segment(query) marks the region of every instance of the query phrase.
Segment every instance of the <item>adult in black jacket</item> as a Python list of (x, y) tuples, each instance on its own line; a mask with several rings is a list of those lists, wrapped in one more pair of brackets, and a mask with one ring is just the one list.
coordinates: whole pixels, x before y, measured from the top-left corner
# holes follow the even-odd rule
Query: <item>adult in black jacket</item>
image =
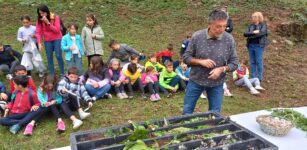
[(9, 73), (7, 74), (12, 74), (16, 65), (17, 65), (21, 62), (22, 56), (20, 53), (12, 49), (13, 48), (9, 45), (4, 45), (0, 43), (0, 72)]
[(252, 24), (249, 25), (244, 33), (244, 36), (247, 37), (247, 46), (250, 58), (251, 78), (258, 78), (260, 81), (263, 80), (263, 57), (264, 49), (268, 42), (267, 37), (268, 33), (267, 29), (267, 25), (263, 22), (263, 16), (261, 12), (256, 12), (252, 14)]

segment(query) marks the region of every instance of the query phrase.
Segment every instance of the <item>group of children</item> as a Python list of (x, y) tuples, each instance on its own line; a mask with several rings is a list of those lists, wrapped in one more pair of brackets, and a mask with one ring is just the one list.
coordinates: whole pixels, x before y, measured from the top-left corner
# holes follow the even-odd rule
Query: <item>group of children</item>
[[(21, 54), (11, 48), (0, 44), (0, 58), (5, 58), (0, 60), (0, 69), (4, 68), (8, 71), (10, 83), (10, 92), (0, 81), (0, 110), (2, 110), (3, 116), (0, 120), (0, 125), (10, 126), (10, 132), (16, 134), (22, 126), (26, 126), (24, 135), (32, 135), (35, 124), (45, 114), (50, 111), (56, 119), (57, 125), (57, 131), (61, 132), (65, 131), (65, 124), (60, 115), (62, 111), (72, 122), (74, 129), (82, 125), (82, 120), (91, 115), (87, 111), (92, 107), (94, 102), (100, 99), (107, 99), (112, 98), (112, 91), (120, 99), (131, 99), (135, 98), (134, 91), (139, 91), (142, 98), (145, 100), (149, 98), (153, 102), (161, 100), (161, 93), (165, 94), (167, 98), (171, 97), (179, 90), (185, 91), (189, 81), (190, 67), (181, 60), (177, 61), (172, 60), (174, 53), (172, 44), (168, 44), (167, 48), (157, 53), (152, 53), (147, 55), (147, 61), (144, 66), (139, 63), (139, 60), (145, 60), (146, 56), (133, 48), (125, 44), (120, 44), (114, 40), (110, 40), (109, 47), (113, 50), (106, 64), (102, 60), (101, 55), (103, 54), (101, 40), (104, 35), (94, 15), (86, 15), (86, 26), (83, 28), (81, 36), (77, 34), (78, 26), (72, 23), (67, 26), (68, 30), (67, 34), (63, 36), (61, 43), (62, 50), (65, 54), (65, 58), (67, 67), (67, 74), (58, 81), (57, 75), (45, 75), (42, 81), (36, 89), (33, 79), (32, 79), (26, 66), (18, 65), (18, 60), (21, 61)], [(250, 90), (252, 94), (259, 94), (259, 90), (263, 90), (258, 79), (249, 79), (249, 73), (247, 67), (241, 64), (233, 74), (233, 79), (238, 86), (247, 86)], [(35, 41), (35, 27), (29, 24), (30, 18), (25, 16), (21, 18), (24, 25), (18, 32), (18, 40), (24, 44), (28, 41)], [(192, 35), (188, 33), (187, 38), (183, 43), (180, 52), (181, 57), (187, 48)], [(82, 68), (82, 57), (88, 56), (88, 69), (84, 72)], [(232, 96), (225, 83), (224, 96)], [(82, 103), (86, 103), (88, 107), (84, 110), (82, 108)], [(79, 118), (72, 113), (76, 110), (79, 114)], [(98, 55), (96, 50), (101, 50)], [(41, 68), (40, 73), (45, 72)]]

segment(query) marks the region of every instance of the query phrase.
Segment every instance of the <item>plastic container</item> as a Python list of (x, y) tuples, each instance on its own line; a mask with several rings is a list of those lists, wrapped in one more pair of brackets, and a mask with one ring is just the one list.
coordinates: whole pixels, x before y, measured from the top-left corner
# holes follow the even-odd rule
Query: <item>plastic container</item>
[[(142, 139), (147, 146), (156, 145), (160, 149), (180, 149), (185, 148), (189, 150), (196, 149), (236, 149), (241, 148), (246, 150), (249, 146), (254, 149), (277, 150), (278, 148), (274, 145), (249, 131), (226, 118), (216, 113), (210, 112), (205, 113), (200, 113), (157, 120), (150, 123), (159, 126), (154, 130), (152, 130), (147, 123), (143, 122), (137, 124), (145, 126), (148, 130), (149, 138), (145, 139)], [(133, 126), (130, 124), (126, 124), (122, 125), (81, 132), (72, 133), (70, 138), (72, 150), (87, 150), (91, 149), (108, 150), (121, 150), (125, 147), (125, 143), (128, 137), (132, 134)], [(168, 132), (182, 127), (189, 128), (188, 131), (178, 133)], [(172, 144), (171, 141), (181, 138), (180, 139), (179, 143)], [(108, 132), (112, 132), (115, 136), (106, 136)], [(224, 141), (230, 137), (236, 139), (232, 141)], [(165, 133), (158, 136), (154, 132), (160, 132)], [(167, 122), (168, 126), (164, 126), (165, 122)], [(213, 145), (209, 145), (210, 141)], [(214, 145), (215, 141), (216, 145)]]

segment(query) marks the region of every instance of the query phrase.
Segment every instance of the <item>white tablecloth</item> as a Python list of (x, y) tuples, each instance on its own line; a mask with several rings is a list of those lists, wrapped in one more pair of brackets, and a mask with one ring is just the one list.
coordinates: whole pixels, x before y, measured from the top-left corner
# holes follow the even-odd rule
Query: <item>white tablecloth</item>
[[(246, 128), (265, 139), (278, 146), (279, 150), (307, 150), (307, 132), (305, 132), (299, 129), (295, 128), (291, 129), (287, 135), (283, 137), (276, 137), (268, 135), (262, 132), (260, 128), (258, 123), (256, 121), (256, 117), (260, 115), (270, 114), (270, 112), (265, 110), (251, 112), (240, 114), (230, 116), (231, 120)], [(293, 108), (294, 110), (299, 112), (307, 116), (307, 107), (301, 107), (297, 108)]]

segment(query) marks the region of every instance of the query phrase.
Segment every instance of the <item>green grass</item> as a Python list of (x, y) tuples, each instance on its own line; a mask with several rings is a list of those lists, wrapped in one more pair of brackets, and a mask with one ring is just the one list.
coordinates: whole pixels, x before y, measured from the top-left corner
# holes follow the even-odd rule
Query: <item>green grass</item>
[[(103, 42), (105, 55), (102, 57), (105, 62), (111, 51), (107, 46), (108, 41), (113, 38), (121, 42), (126, 43), (147, 54), (154, 51), (165, 49), (168, 43), (173, 43), (176, 51), (179, 50), (185, 31), (195, 31), (206, 27), (205, 17), (211, 10), (224, 5), (229, 5), (230, 14), (234, 20), (235, 29), (233, 34), (237, 42), (238, 47), (237, 50), (240, 58), (248, 58), (245, 45), (245, 39), (242, 35), (253, 11), (264, 11), (269, 16), (275, 13), (270, 6), (274, 6), (275, 9), (287, 11), (293, 10), (298, 11), (307, 6), (305, 0), (274, 0), (270, 4), (263, 0), (255, 2), (250, 0), (244, 1), (235, 0), (231, 1), (204, 0), (194, 1), (172, 0), (97, 0), (63, 1), (31, 0), (12, 1), (4, 0), (0, 1), (0, 5), (1, 9), (0, 14), (0, 41), (5, 44), (10, 44), (17, 50), (21, 51), (21, 44), (16, 41), (16, 36), (17, 30), (21, 25), (19, 18), (24, 14), (28, 14), (32, 16), (34, 22), (36, 14), (36, 6), (41, 2), (47, 3), (51, 10), (56, 12), (63, 19), (65, 23), (74, 22), (83, 27), (85, 23), (85, 13), (92, 13), (96, 14), (105, 33), (106, 37)], [(84, 121), (84, 125), (79, 130), (73, 130), (70, 120), (64, 116), (67, 129), (65, 133), (59, 134), (55, 132), (56, 124), (55, 119), (50, 115), (43, 118), (35, 129), (33, 137), (24, 137), (21, 132), (17, 135), (10, 134), (7, 127), (0, 127), (0, 149), (47, 149), (69, 145), (69, 136), (71, 132), (81, 131), (104, 127), (118, 124), (125, 123), (129, 120), (138, 121), (177, 115), (181, 114), (183, 106), (183, 97), (184, 93), (179, 93), (175, 98), (167, 99), (164, 97), (162, 101), (154, 103), (137, 98), (131, 101), (115, 99), (100, 101), (94, 104), (94, 108), (90, 110), (92, 114), (91, 117)], [(265, 56), (265, 80), (262, 85), (269, 90), (258, 97), (249, 95), (246, 89), (235, 87), (229, 77), (228, 83), (232, 93), (236, 96), (232, 98), (224, 98), (222, 109), (222, 115), (228, 115), (253, 111), (275, 107), (289, 107), (305, 105), (307, 96), (304, 91), (306, 83), (307, 66), (306, 51), (306, 46), (298, 44), (290, 51), (276, 51), (275, 47), (283, 49), (285, 45), (279, 44), (268, 47)], [(197, 112), (203, 112), (207, 111), (207, 100), (199, 100), (196, 109)], [(280, 39), (271, 28), (270, 38)], [(34, 75), (33, 77), (38, 85), (41, 79)], [(0, 80), (6, 84), (8, 83), (2, 75)], [(275, 15), (276, 22), (283, 19)], [(84, 66), (88, 62), (84, 59)], [(290, 16), (286, 19), (295, 19)], [(42, 57), (46, 58), (44, 52)]]

